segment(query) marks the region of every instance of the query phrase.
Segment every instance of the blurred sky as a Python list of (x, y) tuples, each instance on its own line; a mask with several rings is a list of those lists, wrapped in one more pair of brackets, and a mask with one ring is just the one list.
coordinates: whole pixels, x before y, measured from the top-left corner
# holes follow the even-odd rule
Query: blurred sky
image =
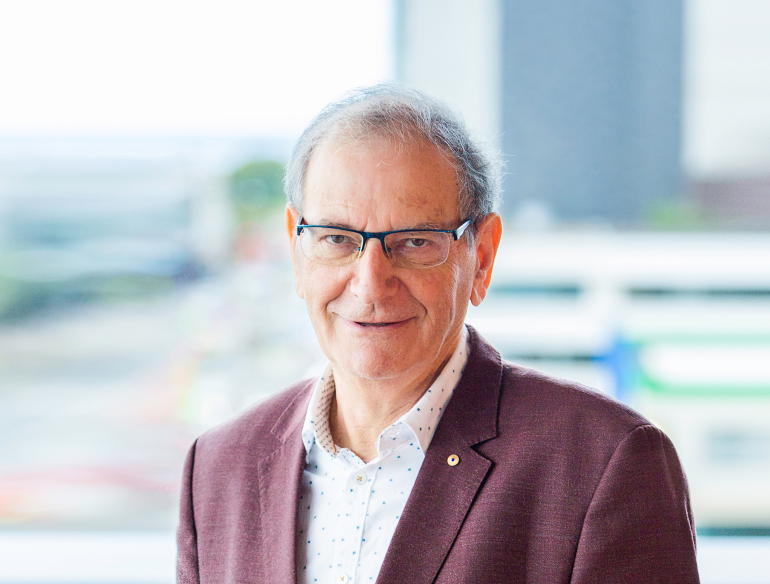
[(0, 0), (0, 133), (13, 134), (47, 133), (142, 134), (251, 134), (296, 135), (320, 108), (345, 90), (383, 80), (391, 73), (391, 3), (387, 0), (312, 0), (185, 2), (170, 0), (70, 0), (64, 1)]

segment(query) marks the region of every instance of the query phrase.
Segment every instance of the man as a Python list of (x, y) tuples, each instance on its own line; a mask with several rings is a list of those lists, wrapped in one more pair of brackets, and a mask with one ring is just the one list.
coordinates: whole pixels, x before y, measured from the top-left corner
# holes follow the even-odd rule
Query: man
[(413, 90), (387, 85), (362, 90), (324, 109), (299, 139), (287, 168), (287, 229), (290, 236), (298, 294), (305, 300), (316, 334), (330, 365), (318, 379), (301, 382), (198, 438), (186, 461), (178, 536), (178, 583), (316, 582), (327, 583), (496, 583), (697, 582), (694, 529), (685, 479), (670, 441), (637, 413), (592, 391), (507, 363), (464, 320), (468, 302), (481, 303), (487, 291), (502, 230), (500, 217), (492, 211), (499, 187), (498, 169), (445, 107)]

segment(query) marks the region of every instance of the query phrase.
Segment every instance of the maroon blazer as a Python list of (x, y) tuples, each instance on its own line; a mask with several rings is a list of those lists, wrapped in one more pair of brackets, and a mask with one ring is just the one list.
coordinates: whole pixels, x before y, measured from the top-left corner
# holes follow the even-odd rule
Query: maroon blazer
[[(694, 527), (685, 477), (672, 444), (663, 433), (631, 409), (583, 387), (501, 361), (500, 355), (470, 328), (471, 353), (464, 373), (438, 426), (387, 553), (377, 582), (398, 584), (593, 583), (698, 583)], [(178, 584), (295, 583), (296, 508), (306, 452), (300, 434), (313, 384), (313, 380), (299, 383), (201, 436), (189, 452), (184, 473), (178, 540)], [(460, 456), (460, 464), (450, 467), (446, 460), (452, 454)]]

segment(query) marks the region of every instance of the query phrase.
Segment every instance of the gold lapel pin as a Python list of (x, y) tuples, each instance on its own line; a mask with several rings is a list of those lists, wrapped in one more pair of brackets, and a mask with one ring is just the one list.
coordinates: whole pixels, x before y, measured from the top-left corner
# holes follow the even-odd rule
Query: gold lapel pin
[(459, 456), (455, 454), (453, 454), (448, 457), (447, 462), (449, 466), (456, 466), (459, 464), (460, 460)]

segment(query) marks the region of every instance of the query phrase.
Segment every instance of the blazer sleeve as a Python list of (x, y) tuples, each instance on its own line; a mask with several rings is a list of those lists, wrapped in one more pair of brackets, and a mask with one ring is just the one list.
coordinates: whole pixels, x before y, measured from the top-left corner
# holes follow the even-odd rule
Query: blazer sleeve
[(185, 462), (182, 481), (180, 504), (180, 516), (177, 531), (177, 584), (199, 584), (200, 580), (198, 562), (197, 534), (196, 530), (193, 505), (193, 494), (192, 489), (194, 464), (197, 440), (189, 451)]
[(642, 425), (630, 432), (615, 450), (599, 482), (587, 512), (579, 541), (571, 580), (572, 584), (621, 583), (635, 582), (677, 584), (695, 584), (699, 582), (695, 551), (695, 530), (686, 480), (674, 448), (667, 436), (652, 425)]

